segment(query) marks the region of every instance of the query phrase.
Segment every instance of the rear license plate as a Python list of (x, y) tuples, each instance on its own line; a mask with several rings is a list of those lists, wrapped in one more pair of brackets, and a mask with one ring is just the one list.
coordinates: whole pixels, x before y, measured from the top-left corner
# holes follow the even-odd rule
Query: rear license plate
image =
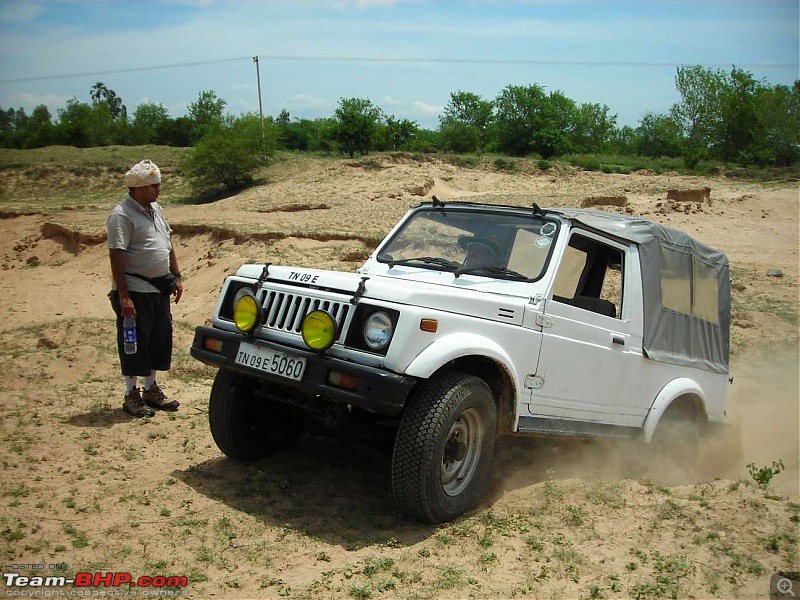
[(241, 342), (235, 360), (235, 364), (251, 367), (265, 372), (294, 380), (301, 380), (306, 366), (306, 359), (302, 357), (294, 357), (281, 352), (264, 349), (245, 342)]

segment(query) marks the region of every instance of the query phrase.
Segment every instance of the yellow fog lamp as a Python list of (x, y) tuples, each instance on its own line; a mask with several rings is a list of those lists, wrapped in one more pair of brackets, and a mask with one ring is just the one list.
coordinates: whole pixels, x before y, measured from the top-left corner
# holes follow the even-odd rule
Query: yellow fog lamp
[(328, 312), (321, 310), (315, 310), (308, 313), (304, 318), (301, 325), (302, 338), (307, 346), (314, 351), (324, 351), (333, 345), (336, 337), (336, 323), (334, 319)]
[(257, 301), (252, 291), (248, 288), (243, 288), (237, 292), (234, 302), (233, 319), (236, 326), (239, 330), (246, 333), (251, 331), (262, 321), (262, 308)]

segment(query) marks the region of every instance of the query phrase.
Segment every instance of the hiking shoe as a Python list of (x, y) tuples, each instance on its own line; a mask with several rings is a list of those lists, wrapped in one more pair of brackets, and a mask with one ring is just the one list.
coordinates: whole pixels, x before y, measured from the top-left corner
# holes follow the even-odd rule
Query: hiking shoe
[(147, 417), (151, 417), (155, 415), (155, 411), (146, 406), (138, 387), (136, 387), (126, 393), (123, 403), (123, 410), (134, 417), (138, 418)]
[(167, 397), (160, 388), (157, 383), (154, 382), (152, 387), (143, 391), (142, 396), (143, 401), (149, 406), (159, 410), (170, 411), (176, 411), (181, 404), (177, 401), (168, 401)]

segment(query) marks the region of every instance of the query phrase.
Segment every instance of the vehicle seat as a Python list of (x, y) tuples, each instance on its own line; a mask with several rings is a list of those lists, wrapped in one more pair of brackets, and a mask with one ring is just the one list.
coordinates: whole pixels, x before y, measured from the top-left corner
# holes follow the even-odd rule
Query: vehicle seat
[(566, 301), (568, 303), (577, 307), (610, 317), (615, 318), (616, 316), (616, 306), (610, 301), (604, 299), (585, 296), (577, 296)]

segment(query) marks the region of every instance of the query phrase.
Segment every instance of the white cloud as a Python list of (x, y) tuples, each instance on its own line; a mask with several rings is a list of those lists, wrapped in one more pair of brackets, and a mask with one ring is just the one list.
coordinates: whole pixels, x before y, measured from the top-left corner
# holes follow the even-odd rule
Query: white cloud
[(419, 101), (414, 101), (412, 104), (412, 109), (414, 113), (423, 115), (428, 116), (436, 116), (443, 112), (444, 108), (443, 106), (433, 105), (429, 104)]
[(52, 112), (57, 107), (65, 106), (67, 100), (72, 97), (61, 96), (53, 94), (43, 94), (21, 93), (17, 96), (18, 102), (14, 103), (19, 105), (24, 108), (32, 110), (35, 107), (42, 104), (46, 105)]
[(285, 98), (284, 102), (288, 108), (297, 110), (310, 109), (320, 110), (330, 107), (330, 103), (323, 97), (316, 97), (305, 94), (295, 94)]
[(387, 106), (397, 106), (403, 103), (401, 101), (396, 99), (391, 96), (384, 96), (377, 104), (382, 107)]

